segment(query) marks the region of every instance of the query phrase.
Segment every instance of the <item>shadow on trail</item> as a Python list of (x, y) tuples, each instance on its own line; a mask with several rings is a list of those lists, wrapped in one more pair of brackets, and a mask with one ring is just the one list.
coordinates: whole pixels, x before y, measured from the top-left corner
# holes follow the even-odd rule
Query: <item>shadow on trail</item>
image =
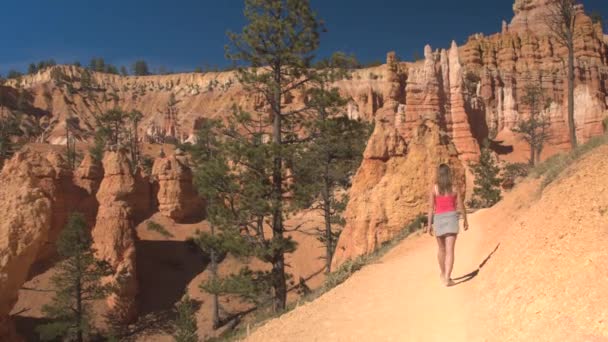
[(495, 248), (482, 262), (478, 267), (477, 269), (467, 274), (457, 278), (452, 279), (455, 281), (454, 286), (457, 285), (467, 282), (471, 280), (477, 276), (482, 268), (483, 268), (493, 255), (498, 249), (500, 245), (500, 242)]

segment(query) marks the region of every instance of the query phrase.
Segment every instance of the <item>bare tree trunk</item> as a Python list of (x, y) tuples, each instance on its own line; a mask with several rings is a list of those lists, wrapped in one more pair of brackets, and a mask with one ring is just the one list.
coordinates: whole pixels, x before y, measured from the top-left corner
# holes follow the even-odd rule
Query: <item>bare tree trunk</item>
[[(217, 329), (220, 325), (219, 308), (219, 297), (217, 294), (213, 294), (212, 303), (212, 319), (213, 329)], [(215, 250), (211, 249), (210, 257), (211, 261), (211, 273), (214, 280), (218, 278), (218, 266), (217, 261), (218, 263), (217, 256)], [(211, 235), (215, 237), (215, 228), (213, 224), (211, 224)]]
[(577, 143), (576, 130), (574, 116), (574, 47), (573, 36), (569, 37), (568, 54), (568, 117), (569, 133), (571, 144), (572, 149), (577, 148)]
[(81, 281), (82, 275), (83, 270), (80, 269), (81, 262), (80, 261), (80, 254), (75, 257), (78, 258), (77, 263), (77, 270), (78, 274), (75, 276), (77, 277), (76, 282), (76, 308), (75, 312), (78, 324), (77, 331), (77, 342), (83, 342), (84, 340), (82, 328), (82, 324), (83, 306), (82, 299), (83, 295), (82, 290), (82, 285)]
[[(282, 241), (284, 231), (283, 227), (282, 198), (283, 193), (282, 184), (282, 154), (281, 150), (282, 138), (281, 89), (281, 63), (279, 62), (274, 65), (274, 76), (275, 86), (273, 97), (274, 103), (271, 104), (273, 117), (273, 142), (275, 146), (273, 165), (273, 192), (272, 196), (273, 206), (272, 221), (273, 239)], [(280, 248), (274, 257), (272, 271), (273, 277), (274, 297), (274, 308), (275, 312), (282, 311), (286, 306), (287, 289), (286, 284), (285, 270), (284, 251)]]
[(331, 203), (329, 177), (329, 160), (325, 160), (324, 181), (324, 186), (322, 194), (323, 200), (323, 206), (325, 226), (326, 262), (326, 274), (329, 274), (331, 272), (331, 268), (333, 253), (333, 238), (331, 224)]

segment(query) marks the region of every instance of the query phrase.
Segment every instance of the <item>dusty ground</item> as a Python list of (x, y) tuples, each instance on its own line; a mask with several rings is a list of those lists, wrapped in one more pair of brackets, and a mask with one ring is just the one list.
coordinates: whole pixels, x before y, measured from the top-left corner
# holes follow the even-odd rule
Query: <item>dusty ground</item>
[(519, 186), (495, 207), (471, 215), (471, 230), (460, 235), (457, 247), (457, 258), (454, 274), (459, 284), (450, 288), (441, 287), (435, 259), (435, 241), (431, 237), (419, 235), (406, 240), (376, 264), (367, 267), (324, 296), (268, 323), (255, 331), (245, 341), (552, 341), (608, 341), (608, 248), (608, 185), (605, 180), (608, 169), (608, 146), (604, 146), (586, 157), (541, 193), (538, 181), (527, 181)]

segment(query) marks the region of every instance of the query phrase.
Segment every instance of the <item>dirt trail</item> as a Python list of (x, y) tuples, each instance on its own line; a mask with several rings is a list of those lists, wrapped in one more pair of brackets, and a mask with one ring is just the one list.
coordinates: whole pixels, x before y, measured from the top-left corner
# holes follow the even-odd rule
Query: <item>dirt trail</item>
[(457, 243), (454, 279), (469, 274), (456, 287), (446, 288), (441, 285), (435, 259), (436, 247), (434, 238), (420, 235), (408, 238), (374, 265), (369, 265), (336, 288), (318, 299), (266, 324), (255, 331), (245, 341), (539, 341), (585, 341), (608, 342), (608, 291), (608, 248), (608, 183), (604, 180), (608, 170), (608, 146), (601, 146), (565, 170), (550, 186), (540, 191), (540, 180), (528, 180), (519, 185), (494, 207), (470, 215), (471, 230), (461, 233)]
[[(246, 341), (351, 341), (355, 340), (372, 341), (470, 341), (472, 337), (467, 333), (468, 302), (472, 297), (471, 285), (476, 278), (464, 277), (456, 287), (446, 288), (441, 284), (436, 259), (436, 240), (426, 235), (419, 235), (408, 239), (389, 253), (376, 264), (368, 266), (354, 275), (344, 283), (314, 302), (304, 305), (256, 330)], [(480, 243), (484, 233), (478, 226), (475, 215), (471, 215), (471, 229), (460, 236), (457, 245), (457, 257), (453, 278), (461, 277), (476, 271), (491, 249), (481, 248)]]

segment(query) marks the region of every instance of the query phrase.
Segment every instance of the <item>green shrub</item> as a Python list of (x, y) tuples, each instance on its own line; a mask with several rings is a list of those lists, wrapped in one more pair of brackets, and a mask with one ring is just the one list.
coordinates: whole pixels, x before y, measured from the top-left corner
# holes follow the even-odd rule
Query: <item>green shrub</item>
[(516, 178), (524, 178), (528, 176), (530, 169), (529, 164), (525, 163), (508, 163), (503, 170), (502, 180), (503, 180), (502, 184), (503, 188), (508, 189), (512, 188), (515, 184)]
[(501, 191), (500, 187), (502, 180), (499, 176), (500, 172), (500, 168), (497, 163), (489, 147), (489, 142), (486, 141), (481, 151), (479, 162), (470, 165), (472, 172), (475, 177), (473, 193), (473, 196), (468, 205), (473, 208), (487, 208), (492, 206), (501, 200)]

